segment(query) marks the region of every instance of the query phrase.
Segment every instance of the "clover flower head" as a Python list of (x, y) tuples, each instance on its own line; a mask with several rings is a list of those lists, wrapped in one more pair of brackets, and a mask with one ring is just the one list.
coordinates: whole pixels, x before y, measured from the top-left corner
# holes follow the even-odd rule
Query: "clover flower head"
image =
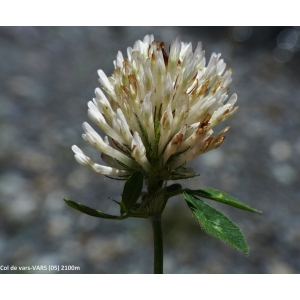
[(220, 55), (213, 53), (207, 65), (204, 52), (200, 41), (193, 52), (191, 43), (184, 43), (177, 37), (170, 46), (168, 55), (165, 50), (164, 43), (154, 39), (154, 35), (146, 35), (142, 41), (138, 40), (133, 47), (127, 47), (127, 59), (119, 51), (114, 62), (115, 69), (111, 76), (107, 77), (102, 70), (98, 70), (99, 80), (102, 90), (98, 87), (95, 91), (96, 97), (88, 103), (88, 116), (106, 135), (104, 140), (87, 122), (83, 123), (83, 139), (101, 152), (101, 156), (106, 166), (95, 163), (91, 158), (86, 156), (75, 144), (72, 148), (78, 163), (98, 173), (115, 177), (128, 177), (134, 172), (139, 170), (150, 176), (157, 176), (164, 180), (187, 178), (195, 175), (194, 169), (185, 167), (187, 163), (202, 154), (220, 146), (225, 138), (224, 133), (228, 131), (228, 126), (213, 136), (213, 127), (227, 119), (237, 111), (238, 107), (233, 107), (238, 97), (234, 94), (228, 99), (227, 93), (231, 80), (231, 70), (225, 71), (226, 65)]

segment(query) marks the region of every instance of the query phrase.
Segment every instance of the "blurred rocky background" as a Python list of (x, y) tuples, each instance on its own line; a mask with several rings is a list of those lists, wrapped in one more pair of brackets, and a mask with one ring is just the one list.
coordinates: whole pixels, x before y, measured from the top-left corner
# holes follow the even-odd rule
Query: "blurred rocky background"
[[(88, 120), (86, 103), (94, 97), (94, 89), (99, 86), (97, 70), (101, 68), (108, 75), (112, 73), (115, 56), (120, 49), (126, 56), (126, 48), (151, 33), (168, 46), (178, 34), (184, 42), (192, 41), (195, 49), (198, 40), (202, 41), (208, 60), (212, 52), (222, 53), (228, 68), (233, 69), (233, 80), (229, 92), (238, 94), (239, 113), (220, 126), (230, 125), (231, 129), (221, 147), (200, 157), (191, 164), (201, 176), (181, 183), (186, 187), (195, 188), (213, 187), (225, 191), (251, 206), (263, 211), (262, 217), (207, 200), (210, 204), (226, 213), (242, 230), (250, 247), (249, 257), (202, 231), (181, 197), (171, 199), (163, 215), (163, 227), (165, 243), (165, 273), (300, 273), (300, 190), (299, 185), (300, 133), (300, 27), (65, 27), (0, 27), (0, 265), (8, 266), (66, 265), (72, 269), (62, 273), (152, 273), (152, 230), (149, 220), (129, 219), (122, 221), (103, 220), (84, 215), (68, 207), (61, 199), (65, 197), (109, 213), (117, 213), (119, 207), (108, 198), (120, 199), (123, 183), (95, 174), (79, 165), (74, 159), (71, 145), (76, 144), (101, 163), (98, 152), (83, 141), (81, 124)], [(48, 273), (48, 271), (32, 271), (28, 273)], [(2, 269), (1, 273), (11, 273)]]

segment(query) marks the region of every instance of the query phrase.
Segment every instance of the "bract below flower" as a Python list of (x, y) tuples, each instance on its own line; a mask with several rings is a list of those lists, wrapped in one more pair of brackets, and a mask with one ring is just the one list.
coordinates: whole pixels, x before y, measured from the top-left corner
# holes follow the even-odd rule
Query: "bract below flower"
[(194, 169), (186, 168), (186, 164), (198, 156), (219, 146), (225, 138), (223, 134), (230, 128), (228, 126), (213, 136), (213, 127), (227, 119), (236, 112), (238, 107), (233, 107), (238, 97), (234, 94), (228, 99), (227, 93), (231, 80), (231, 69), (224, 72), (226, 65), (220, 55), (213, 53), (207, 65), (204, 52), (200, 41), (193, 52), (191, 43), (185, 43), (176, 38), (170, 46), (169, 55), (165, 52), (164, 43), (153, 39), (153, 35), (147, 35), (142, 41), (138, 40), (133, 47), (127, 48), (127, 59), (119, 51), (114, 62), (115, 70), (111, 76), (107, 77), (102, 70), (98, 71), (99, 81), (104, 92), (98, 87), (95, 92), (96, 97), (88, 103), (88, 114), (90, 118), (107, 136), (104, 140), (87, 122), (83, 123), (84, 134), (83, 138), (102, 153), (101, 158), (108, 166), (103, 166), (96, 163), (82, 152), (76, 145), (72, 147), (77, 161), (82, 165), (98, 173), (110, 176), (127, 177), (138, 169), (150, 176), (157, 176), (163, 180), (172, 179), (187, 178), (195, 175)]

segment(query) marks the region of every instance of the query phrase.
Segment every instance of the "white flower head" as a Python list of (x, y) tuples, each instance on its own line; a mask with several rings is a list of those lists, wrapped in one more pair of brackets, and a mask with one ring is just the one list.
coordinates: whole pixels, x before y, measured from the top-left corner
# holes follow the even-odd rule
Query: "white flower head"
[(225, 128), (213, 137), (213, 127), (227, 119), (237, 111), (238, 107), (234, 107), (238, 95), (233, 94), (229, 100), (227, 93), (231, 80), (231, 69), (224, 72), (226, 65), (220, 55), (213, 53), (207, 65), (200, 41), (193, 53), (192, 44), (184, 43), (177, 37), (170, 46), (169, 55), (165, 52), (164, 43), (153, 39), (153, 35), (148, 35), (141, 41), (137, 41), (132, 48), (127, 49), (127, 59), (119, 51), (114, 62), (115, 70), (111, 76), (107, 77), (102, 70), (98, 71), (99, 79), (102, 89), (97, 88), (95, 92), (96, 98), (88, 103), (88, 114), (90, 118), (107, 136), (104, 141), (96, 131), (87, 123), (82, 124), (84, 131), (83, 138), (102, 153), (102, 159), (109, 166), (102, 166), (95, 163), (76, 146), (72, 146), (77, 162), (96, 172), (111, 176), (128, 176), (134, 172), (139, 170), (150, 176), (159, 176), (162, 180), (181, 178), (187, 178), (195, 175), (194, 170), (184, 166), (190, 161), (204, 153), (220, 146), (225, 138), (223, 135), (230, 127)]

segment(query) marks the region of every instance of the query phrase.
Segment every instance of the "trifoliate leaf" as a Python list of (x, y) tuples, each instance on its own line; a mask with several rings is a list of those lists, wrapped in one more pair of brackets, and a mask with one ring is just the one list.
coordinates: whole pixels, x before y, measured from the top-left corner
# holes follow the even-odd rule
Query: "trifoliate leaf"
[(262, 212), (255, 209), (241, 202), (237, 199), (225, 193), (215, 189), (209, 188), (205, 188), (207, 189), (199, 190), (194, 190), (186, 189), (186, 193), (187, 192), (191, 194), (206, 198), (220, 202), (240, 209), (251, 212), (259, 214), (262, 214)]
[(243, 235), (241, 231), (238, 226), (233, 223), (230, 219), (219, 211), (215, 209), (186, 191), (183, 194), (186, 201), (189, 207), (195, 215), (203, 230), (212, 235), (231, 245), (237, 249), (247, 254), (249, 251), (247, 244)]

